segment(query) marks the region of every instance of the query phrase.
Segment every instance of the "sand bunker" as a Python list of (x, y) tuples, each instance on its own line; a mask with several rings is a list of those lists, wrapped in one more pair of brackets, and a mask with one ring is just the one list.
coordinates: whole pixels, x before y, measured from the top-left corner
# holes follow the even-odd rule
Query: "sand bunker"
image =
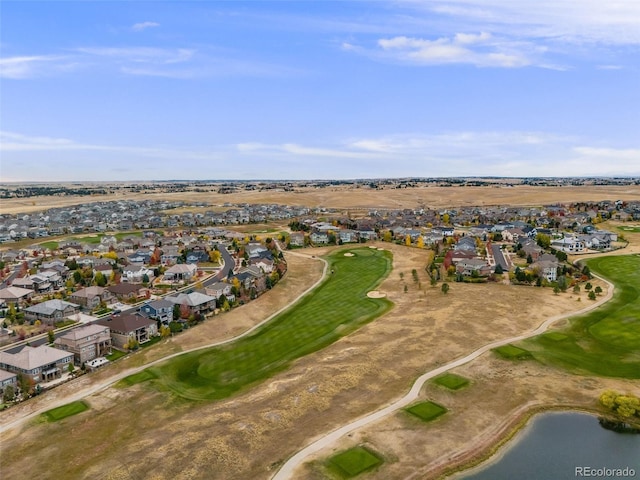
[(383, 248), (379, 248), (376, 250), (380, 251), (384, 251), (385, 249)]
[(377, 247), (373, 245), (369, 246), (370, 249), (376, 249)]
[(386, 294), (375, 290), (374, 291), (370, 291), (367, 293), (367, 297), (372, 298), (385, 298), (386, 296)]
[(353, 253), (349, 252), (343, 254), (345, 255), (343, 256), (348, 257), (353, 257), (354, 255)]

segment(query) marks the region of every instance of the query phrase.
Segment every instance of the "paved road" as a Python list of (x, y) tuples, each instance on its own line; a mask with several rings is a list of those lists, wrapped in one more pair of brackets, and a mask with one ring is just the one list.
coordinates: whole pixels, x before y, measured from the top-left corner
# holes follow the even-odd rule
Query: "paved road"
[(499, 264), (505, 272), (510, 270), (510, 266), (503, 253), (499, 245), (491, 244), (491, 248), (494, 259), (495, 264)]
[[(227, 344), (249, 335), (257, 329), (290, 307), (299, 300), (320, 285), (327, 275), (328, 264), (323, 258), (312, 257), (324, 263), (322, 276), (312, 285), (285, 306), (248, 330), (237, 336), (221, 341), (175, 353), (144, 365), (126, 370), (96, 385), (91, 386), (67, 396), (60, 398), (35, 411), (29, 413), (7, 423), (0, 423), (0, 435), (6, 431), (19, 426), (25, 422), (48, 410), (82, 399), (106, 389), (120, 380), (128, 376), (139, 372), (151, 366), (190, 352)], [(286, 255), (294, 255), (309, 258), (309, 255), (287, 251)]]
[[(223, 268), (214, 276), (208, 278), (202, 282), (202, 286), (206, 287), (222, 280), (226, 278), (235, 265), (235, 261), (231, 254), (224, 247), (220, 246), (219, 250), (224, 261)], [(49, 343), (47, 334), (42, 334), (26, 340), (15, 346), (8, 345), (4, 347), (0, 348), (0, 351), (15, 354), (22, 350), (26, 343), (33, 347), (44, 345)], [(55, 339), (67, 333), (72, 330), (96, 321), (75, 325), (71, 328), (54, 333)], [(139, 304), (122, 310), (121, 314), (132, 314), (136, 312), (140, 306)], [(188, 290), (193, 287), (187, 286), (180, 290)], [(172, 291), (170, 294), (177, 293)]]
[(467, 363), (494, 348), (531, 337), (543, 333), (549, 326), (558, 321), (571, 316), (579, 315), (594, 309), (611, 299), (613, 295), (614, 285), (602, 277), (596, 276), (608, 284), (609, 288), (606, 296), (594, 303), (576, 312), (556, 316), (548, 319), (535, 329), (527, 333), (506, 339), (494, 341), (481, 347), (468, 355), (453, 361), (438, 368), (425, 373), (416, 380), (408, 393), (398, 400), (379, 410), (369, 414), (333, 431), (318, 439), (291, 457), (283, 465), (272, 478), (272, 480), (283, 480), (293, 478), (295, 470), (311, 455), (329, 446), (348, 433), (381, 419), (414, 402), (419, 396), (422, 388), (426, 381), (444, 373), (449, 370)]

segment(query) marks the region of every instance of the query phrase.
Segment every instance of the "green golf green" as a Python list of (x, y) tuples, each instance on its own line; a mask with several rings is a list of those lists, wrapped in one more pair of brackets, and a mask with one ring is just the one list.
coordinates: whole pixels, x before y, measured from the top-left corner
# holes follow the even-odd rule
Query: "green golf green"
[(446, 408), (436, 403), (430, 401), (426, 401), (414, 405), (406, 409), (408, 412), (426, 422), (433, 420), (447, 412)]
[(47, 421), (52, 422), (61, 420), (68, 417), (85, 411), (89, 409), (89, 406), (83, 401), (76, 401), (47, 411), (41, 414)]
[(382, 459), (366, 448), (361, 446), (357, 446), (336, 455), (328, 459), (328, 463), (331, 468), (343, 478), (352, 478), (383, 463)]
[(531, 358), (530, 352), (522, 348), (520, 348), (510, 344), (507, 344), (493, 349), (494, 352), (505, 358), (510, 359), (514, 359), (521, 360)]
[(389, 300), (367, 297), (367, 292), (374, 289), (391, 271), (392, 257), (390, 252), (366, 248), (356, 248), (348, 251), (339, 250), (327, 257), (330, 273), (322, 284), (291, 307), (250, 335), (225, 346), (211, 348), (182, 355), (160, 365), (145, 370), (146, 374), (122, 381), (123, 386), (151, 379), (153, 384), (162, 389), (167, 389), (181, 397), (195, 400), (218, 399), (226, 397), (246, 386), (264, 379), (285, 368), (294, 360), (326, 346), (359, 328), (390, 309), (393, 305)]
[(460, 389), (469, 384), (469, 380), (461, 376), (454, 374), (450, 373), (446, 373), (442, 375), (437, 377), (432, 381), (436, 384), (447, 388), (452, 390), (456, 390)]
[(596, 258), (587, 261), (590, 270), (605, 277), (615, 284), (613, 299), (589, 313), (571, 318), (569, 327), (558, 332), (565, 337), (552, 336), (547, 333), (522, 342), (523, 346), (529, 350), (535, 358), (544, 363), (556, 365), (578, 373), (589, 373), (606, 376), (640, 379), (640, 255), (612, 256)]

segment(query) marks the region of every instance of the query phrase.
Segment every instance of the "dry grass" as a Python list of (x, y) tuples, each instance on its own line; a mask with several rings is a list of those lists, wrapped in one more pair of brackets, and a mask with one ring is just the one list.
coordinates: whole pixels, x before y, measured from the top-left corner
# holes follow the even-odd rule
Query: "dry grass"
[(636, 186), (590, 186), (536, 187), (521, 185), (510, 187), (495, 185), (483, 187), (440, 187), (434, 186), (399, 189), (372, 190), (368, 188), (355, 188), (351, 186), (339, 186), (318, 189), (309, 187), (300, 188), (293, 192), (275, 191), (243, 191), (228, 195), (211, 192), (150, 193), (146, 194), (139, 193), (118, 195), (75, 197), (42, 197), (3, 199), (0, 209), (0, 214), (26, 213), (40, 211), (50, 208), (94, 202), (130, 199), (139, 200), (180, 200), (188, 202), (204, 201), (219, 207), (226, 202), (241, 203), (269, 203), (339, 208), (388, 208), (392, 209), (416, 207), (422, 205), (429, 207), (449, 207), (475, 205), (537, 205), (583, 201), (617, 200), (636, 201), (640, 200), (640, 188)]
[[(431, 252), (382, 243), (394, 253), (394, 270), (378, 289), (397, 305), (391, 312), (323, 350), (296, 361), (291, 368), (249, 391), (225, 401), (196, 404), (182, 403), (140, 386), (118, 391), (111, 389), (88, 398), (95, 411), (80, 418), (69, 418), (60, 426), (39, 425), (5, 435), (3, 440), (2, 472), (10, 477), (28, 469), (38, 478), (59, 478), (63, 469), (67, 478), (268, 478), (278, 464), (314, 437), (391, 401), (404, 393), (415, 378), (425, 371), (463, 355), (492, 340), (509, 336), (538, 325), (550, 315), (571, 311), (582, 305), (568, 294), (556, 296), (549, 290), (514, 286), (453, 284), (448, 296), (430, 286), (424, 268), (430, 262)], [(250, 305), (224, 319), (224, 326), (216, 326), (216, 320), (188, 333), (181, 342), (181, 348), (199, 344), (209, 335), (226, 335), (245, 328), (265, 314), (256, 310), (254, 319), (249, 312)], [(438, 396), (434, 400), (450, 408), (449, 396), (477, 392), (478, 374), (461, 369), (458, 373), (474, 381), (473, 386), (453, 395), (435, 387)], [(491, 395), (494, 409), (506, 412), (518, 405), (521, 397)], [(425, 466), (424, 454), (414, 455), (409, 451), (409, 458), (383, 466), (379, 474), (391, 479), (388, 468), (404, 468), (406, 460)], [(376, 426), (358, 436), (375, 438), (386, 457), (386, 426)], [(323, 474), (313, 468), (302, 471), (296, 478), (322, 478)], [(489, 367), (486, 374), (500, 383), (505, 365), (497, 363), (495, 375)], [(410, 271), (415, 267), (418, 271), (422, 287), (413, 282)], [(446, 445), (454, 450), (462, 439), (454, 436)], [(291, 283), (277, 288), (282, 295), (290, 295)], [(480, 429), (488, 422), (481, 415), (473, 415)], [(263, 296), (265, 302), (280, 302), (279, 295)], [(475, 408), (462, 403), (454, 411)], [(534, 387), (523, 382), (524, 394)], [(512, 311), (515, 304), (523, 306), (519, 313)], [(407, 432), (415, 437), (423, 432)], [(428, 444), (425, 439), (413, 444)], [(317, 255), (320, 249), (309, 252)]]

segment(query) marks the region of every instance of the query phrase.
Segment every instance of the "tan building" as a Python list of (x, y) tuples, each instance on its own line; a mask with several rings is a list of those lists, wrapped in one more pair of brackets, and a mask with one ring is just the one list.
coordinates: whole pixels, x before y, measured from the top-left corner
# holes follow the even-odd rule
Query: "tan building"
[(6, 352), (0, 352), (0, 369), (30, 377), (36, 383), (49, 381), (61, 377), (64, 370), (68, 368), (68, 364), (73, 362), (73, 354), (69, 352), (64, 351), (44, 345), (37, 347), (26, 346), (21, 350), (14, 354)]
[(135, 339), (139, 344), (145, 343), (158, 334), (157, 321), (136, 315), (124, 314), (109, 317), (98, 321), (96, 325), (104, 326), (109, 328), (113, 346), (119, 349), (126, 350), (129, 342), (131, 338)]
[(96, 286), (86, 287), (75, 292), (70, 296), (70, 300), (73, 302), (83, 306), (90, 310), (97, 308), (101, 302), (110, 302), (114, 297), (110, 291), (103, 287)]
[(86, 362), (93, 359), (111, 353), (111, 337), (109, 328), (101, 325), (94, 324), (74, 329), (55, 339), (54, 343), (55, 347), (74, 354), (74, 361), (77, 365), (81, 365)]

